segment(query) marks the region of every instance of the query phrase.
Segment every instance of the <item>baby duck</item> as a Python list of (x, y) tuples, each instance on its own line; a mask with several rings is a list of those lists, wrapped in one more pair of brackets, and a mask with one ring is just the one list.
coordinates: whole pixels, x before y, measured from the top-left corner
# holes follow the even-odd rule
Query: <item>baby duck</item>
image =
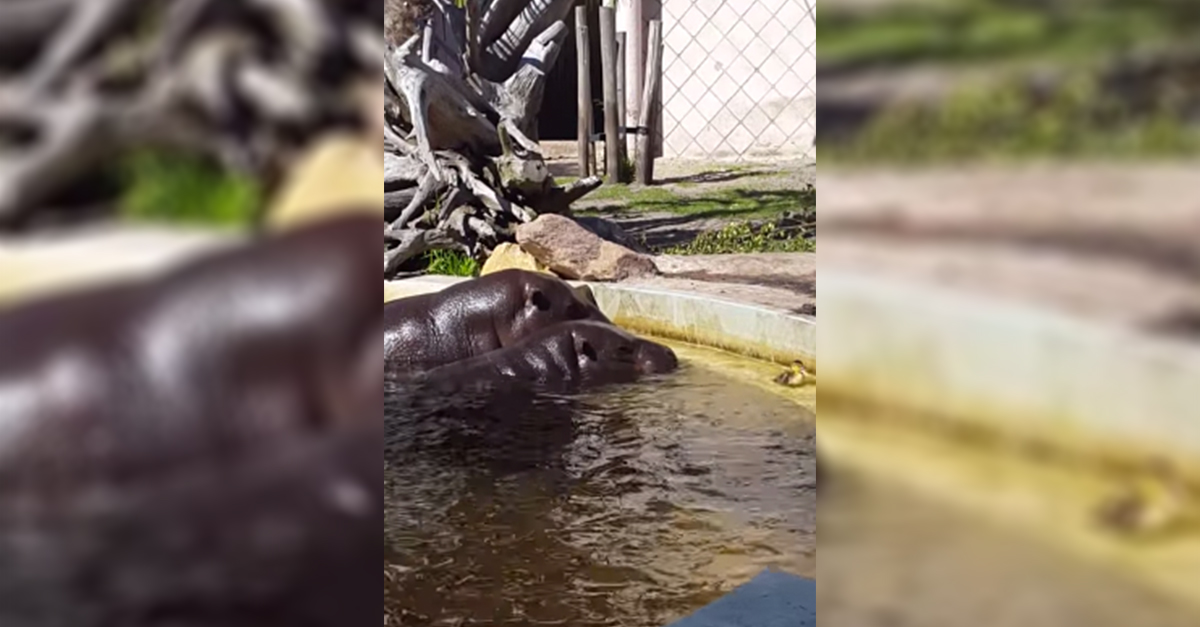
[(1096, 511), (1096, 518), (1101, 527), (1122, 535), (1141, 538), (1170, 536), (1180, 532), (1194, 532), (1200, 528), (1200, 514), (1192, 496), (1181, 481), (1168, 477), (1163, 480), (1142, 480), (1117, 491), (1112, 498), (1106, 499)]
[(808, 382), (810, 378), (807, 370), (800, 360), (795, 360), (788, 368), (774, 379), (774, 383), (790, 387), (799, 387)]

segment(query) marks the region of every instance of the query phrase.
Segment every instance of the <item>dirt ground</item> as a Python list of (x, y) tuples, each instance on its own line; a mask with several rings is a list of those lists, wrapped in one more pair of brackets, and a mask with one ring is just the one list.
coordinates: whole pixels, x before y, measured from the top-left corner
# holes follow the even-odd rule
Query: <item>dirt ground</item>
[[(763, 254), (680, 256), (660, 256), (655, 259), (664, 276), (630, 281), (631, 285), (672, 289), (710, 295), (720, 298), (784, 310), (798, 315), (816, 315), (816, 255), (811, 253), (773, 253)], [(655, 164), (655, 184), (682, 197), (699, 197), (730, 189), (744, 189), (767, 192), (803, 190), (817, 183), (816, 165), (809, 161), (785, 159), (781, 160), (739, 163), (690, 160), (660, 159)], [(583, 208), (604, 207), (603, 215), (620, 225), (627, 233), (654, 248), (686, 243), (703, 231), (718, 230), (737, 218), (708, 216), (703, 213), (688, 215), (663, 211), (649, 211), (619, 200), (588, 201), (586, 197), (576, 207)], [(575, 142), (543, 142), (552, 174), (558, 177), (576, 177), (578, 173)]]
[[(816, 169), (813, 164), (800, 161), (782, 161), (767, 163), (719, 163), (699, 161), (680, 161), (662, 160), (656, 166), (656, 186), (669, 190), (682, 199), (709, 197), (726, 190), (737, 190), (785, 200), (784, 204), (794, 203), (790, 210), (800, 213), (803, 209), (800, 192), (816, 182)], [(703, 232), (720, 230), (731, 223), (745, 218), (734, 216), (712, 216), (706, 212), (687, 214), (648, 210), (624, 202), (610, 200), (590, 201), (585, 197), (577, 206), (581, 209), (598, 209), (629, 233), (654, 248), (686, 244)]]
[[(764, 190), (779, 189), (801, 189), (816, 182), (816, 165), (808, 160), (787, 158), (744, 162), (662, 158), (655, 161), (654, 183), (683, 194), (703, 194), (711, 190), (734, 187), (751, 187)], [(579, 177), (576, 142), (548, 141), (541, 144), (551, 173), (557, 177)], [(600, 150), (598, 166), (603, 170), (603, 151)]]
[(1048, 306), (1084, 316), (1136, 326), (1188, 331), (1200, 330), (1200, 195), (1196, 195), (1197, 163), (1150, 165), (1050, 165), (929, 171), (828, 171), (822, 178), (821, 212), (818, 221), (823, 269), (851, 268)]

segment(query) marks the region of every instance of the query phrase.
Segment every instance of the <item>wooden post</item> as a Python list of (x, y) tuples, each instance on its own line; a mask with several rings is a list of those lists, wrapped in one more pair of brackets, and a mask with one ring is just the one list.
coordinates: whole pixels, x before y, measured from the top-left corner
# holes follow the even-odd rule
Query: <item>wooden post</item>
[(655, 124), (655, 114), (654, 99), (659, 87), (661, 74), (662, 38), (662, 20), (653, 20), (649, 23), (648, 34), (648, 54), (645, 72), (645, 81), (638, 129), (637, 152), (637, 182), (644, 185), (649, 185), (653, 179), (654, 152), (653, 139)]
[(615, 8), (603, 5), (599, 10), (599, 22), (603, 85), (603, 100), (605, 139), (605, 172), (608, 183), (620, 183), (620, 162), (618, 114), (617, 66)]
[(591, 159), (592, 103), (590, 73), (590, 50), (588, 32), (588, 17), (586, 5), (575, 7), (576, 26), (578, 109), (578, 163), (580, 179), (593, 175), (590, 167)]
[[(618, 148), (622, 165), (626, 162), (628, 153), (626, 130), (628, 123), (626, 112), (627, 87), (626, 82), (626, 47), (627, 41), (625, 32), (619, 32), (617, 36), (617, 63), (618, 119), (619, 123), (618, 136)], [(621, 182), (628, 183), (628, 176), (623, 176)]]
[(632, 89), (628, 96), (629, 119), (637, 124), (640, 119), (642, 96), (642, 90), (645, 79), (644, 72), (646, 53), (645, 39), (646, 35), (646, 25), (644, 17), (644, 7), (646, 0), (630, 0), (627, 27), (629, 35), (627, 54), (628, 72), (628, 83)]
[(662, 89), (663, 91), (662, 62), (664, 51), (665, 41), (661, 34), (661, 20), (659, 20), (660, 36), (658, 40), (654, 66), (649, 70), (657, 74), (653, 103), (654, 110), (653, 117), (653, 127), (651, 131), (654, 158), (663, 158), (663, 106), (664, 108)]

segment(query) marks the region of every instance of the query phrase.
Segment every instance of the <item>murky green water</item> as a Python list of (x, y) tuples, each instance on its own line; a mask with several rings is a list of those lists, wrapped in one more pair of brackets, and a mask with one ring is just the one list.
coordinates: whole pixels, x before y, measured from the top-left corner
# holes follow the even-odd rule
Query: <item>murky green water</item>
[(824, 458), (826, 475), (820, 507), (822, 560), (818, 598), (822, 624), (828, 627), (1053, 627), (1076, 625), (1095, 627), (1193, 627), (1200, 624), (1200, 616), (1193, 609), (1159, 595), (1115, 569), (1089, 563), (1021, 531), (941, 503), (879, 477), (839, 467), (836, 457)]
[(772, 394), (686, 364), (680, 372), (664, 380), (610, 390), (580, 399), (542, 399), (533, 410), (513, 411), (498, 407), (473, 407), (448, 420), (424, 420), (421, 426), (391, 415), (385, 473), (388, 497), (385, 542), (385, 625), (542, 625), (658, 627), (700, 608), (769, 566), (812, 577), (815, 570), (816, 470), (813, 421), (803, 409)]

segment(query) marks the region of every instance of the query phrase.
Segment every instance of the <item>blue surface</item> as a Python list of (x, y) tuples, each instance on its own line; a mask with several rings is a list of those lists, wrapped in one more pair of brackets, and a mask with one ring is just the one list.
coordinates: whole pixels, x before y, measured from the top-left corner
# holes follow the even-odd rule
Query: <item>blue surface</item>
[(765, 571), (747, 583), (693, 614), (674, 623), (668, 627), (814, 627), (816, 623), (816, 581), (777, 571)]

